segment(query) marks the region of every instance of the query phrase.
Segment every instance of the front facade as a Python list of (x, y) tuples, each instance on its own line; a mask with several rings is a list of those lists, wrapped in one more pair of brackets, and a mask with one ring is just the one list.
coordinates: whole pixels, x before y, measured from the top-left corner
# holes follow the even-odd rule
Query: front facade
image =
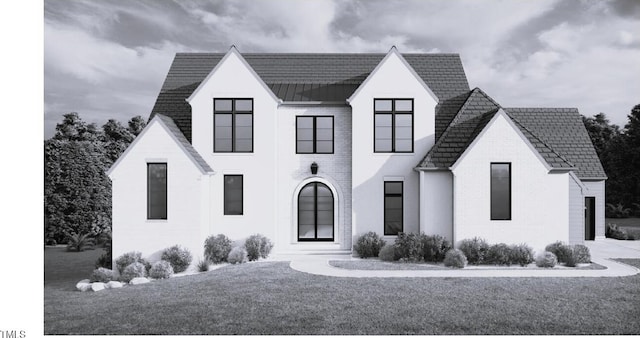
[(538, 249), (553, 241), (577, 242), (604, 236), (604, 173), (575, 109), (542, 109), (502, 108), (479, 89), (470, 90), (459, 57), (454, 54), (401, 54), (394, 48), (385, 54), (240, 54), (233, 46), (227, 54), (177, 54), (146, 127), (109, 171), (113, 189), (113, 258), (129, 251), (140, 251), (151, 260), (157, 259), (162, 249), (178, 243), (190, 249), (195, 257), (202, 257), (205, 237), (221, 233), (239, 241), (257, 232), (273, 240), (275, 253), (349, 253), (357, 236), (372, 230), (391, 242), (399, 232), (422, 232), (442, 235), (455, 242), (478, 235), (491, 242), (528, 243)]

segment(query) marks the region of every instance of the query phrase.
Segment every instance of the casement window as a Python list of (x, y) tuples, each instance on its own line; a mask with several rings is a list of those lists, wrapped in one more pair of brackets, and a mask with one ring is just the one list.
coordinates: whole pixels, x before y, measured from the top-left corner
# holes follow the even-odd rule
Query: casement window
[(491, 189), (490, 193), (491, 207), (491, 220), (511, 220), (511, 163), (491, 163)]
[(224, 215), (243, 215), (243, 175), (224, 175)]
[(384, 235), (397, 235), (398, 233), (403, 231), (403, 181), (384, 181)]
[(154, 219), (167, 220), (167, 163), (147, 163), (147, 219)]
[(374, 152), (389, 152), (408, 153), (413, 152), (413, 99), (374, 99)]
[(296, 154), (332, 154), (334, 151), (334, 129), (333, 116), (296, 116)]
[(228, 99), (214, 99), (214, 152), (253, 152), (253, 99)]

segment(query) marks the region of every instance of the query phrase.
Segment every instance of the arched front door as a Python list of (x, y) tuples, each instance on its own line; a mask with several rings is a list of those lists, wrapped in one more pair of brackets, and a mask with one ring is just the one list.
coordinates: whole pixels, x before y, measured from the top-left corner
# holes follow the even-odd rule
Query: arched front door
[(304, 186), (300, 191), (298, 197), (298, 241), (334, 241), (334, 197), (332, 192), (325, 184), (318, 182), (311, 182)]

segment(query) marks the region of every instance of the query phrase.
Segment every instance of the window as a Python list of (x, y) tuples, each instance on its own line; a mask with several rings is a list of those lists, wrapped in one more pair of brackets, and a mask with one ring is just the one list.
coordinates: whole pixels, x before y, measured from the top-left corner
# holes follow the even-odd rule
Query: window
[(214, 99), (214, 152), (253, 152), (253, 99)]
[(167, 163), (147, 163), (147, 219), (156, 219), (167, 220)]
[(300, 154), (317, 153), (324, 153), (329, 154), (333, 153), (333, 140), (334, 136), (333, 127), (333, 116), (297, 116), (296, 121), (296, 153)]
[(511, 163), (491, 163), (491, 220), (511, 220)]
[(374, 152), (413, 152), (413, 99), (374, 99)]
[(303, 187), (298, 196), (298, 241), (333, 241), (334, 237), (334, 199), (332, 191), (324, 184), (319, 182), (311, 182)]
[(243, 175), (224, 175), (224, 215), (243, 215)]
[(403, 231), (403, 181), (384, 181), (384, 235), (397, 235), (398, 233)]

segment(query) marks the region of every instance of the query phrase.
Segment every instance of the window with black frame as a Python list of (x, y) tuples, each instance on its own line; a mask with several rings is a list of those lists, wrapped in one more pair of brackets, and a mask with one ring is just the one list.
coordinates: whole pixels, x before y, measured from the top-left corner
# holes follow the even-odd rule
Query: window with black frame
[(253, 99), (244, 99), (216, 98), (214, 102), (214, 152), (253, 152)]
[(384, 181), (384, 235), (396, 235), (403, 231), (403, 181)]
[(154, 219), (167, 220), (167, 163), (147, 163), (147, 219)]
[(381, 153), (387, 152), (402, 153), (409, 153), (413, 152), (413, 99), (374, 99), (374, 152)]
[(331, 154), (334, 150), (334, 123), (333, 116), (296, 116), (296, 154)]

